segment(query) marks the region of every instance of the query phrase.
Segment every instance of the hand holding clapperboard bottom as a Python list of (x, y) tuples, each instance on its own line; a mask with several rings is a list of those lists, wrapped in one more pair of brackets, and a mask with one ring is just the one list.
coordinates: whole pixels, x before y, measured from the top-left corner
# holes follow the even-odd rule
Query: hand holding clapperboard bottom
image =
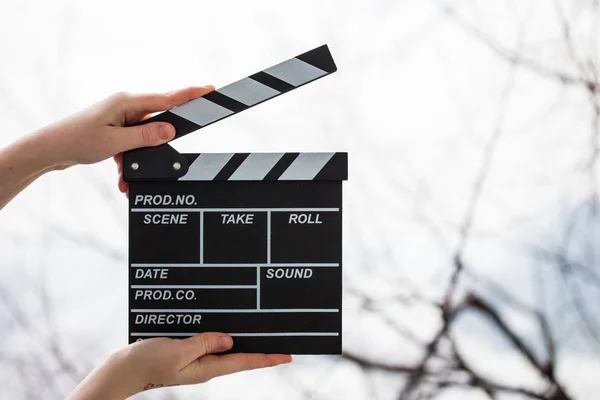
[[(201, 383), (218, 376), (291, 362), (290, 354), (339, 354), (341, 350), (341, 182), (347, 178), (347, 154), (339, 153), (180, 154), (165, 143), (336, 71), (336, 67), (326, 45), (315, 49), (215, 91), (212, 86), (190, 88), (166, 94), (136, 95), (120, 93), (53, 125), (41, 129), (0, 150), (0, 209), (44, 173), (77, 165), (96, 163), (113, 156), (119, 168), (119, 189), (129, 196), (129, 338), (130, 346), (111, 354), (71, 394), (68, 399), (124, 399), (141, 391), (160, 387)], [(169, 109), (146, 120), (147, 114)]]

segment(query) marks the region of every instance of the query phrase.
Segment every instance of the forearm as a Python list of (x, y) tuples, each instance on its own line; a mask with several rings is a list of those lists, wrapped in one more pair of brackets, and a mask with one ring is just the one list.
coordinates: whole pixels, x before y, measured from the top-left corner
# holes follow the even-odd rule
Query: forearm
[(65, 400), (123, 400), (139, 392), (139, 385), (135, 382), (136, 378), (128, 366), (126, 359), (122, 357), (114, 355), (110, 357), (88, 375)]
[(66, 168), (68, 165), (61, 163), (59, 157), (56, 157), (55, 143), (53, 146), (51, 138), (52, 128), (50, 127), (24, 137), (20, 139), (3, 149), (0, 149), (0, 210), (19, 193), (39, 177), (45, 173), (53, 170)]

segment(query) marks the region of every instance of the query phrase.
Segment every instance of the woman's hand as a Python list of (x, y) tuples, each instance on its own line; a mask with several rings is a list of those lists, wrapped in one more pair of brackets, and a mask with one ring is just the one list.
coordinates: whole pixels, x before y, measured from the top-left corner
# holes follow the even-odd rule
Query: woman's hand
[(231, 349), (233, 342), (230, 336), (220, 333), (204, 333), (184, 340), (175, 340), (164, 338), (154, 338), (135, 343), (111, 355), (82, 382), (68, 398), (70, 400), (114, 399), (123, 399), (145, 390), (169, 386), (203, 383), (215, 377), (242, 371), (274, 366), (291, 362), (291, 356), (279, 354), (235, 354), (219, 355), (215, 354)]
[[(162, 122), (155, 122), (137, 126), (128, 126), (135, 124), (151, 113), (169, 109), (201, 96), (215, 89), (212, 85), (202, 87), (193, 87), (169, 93), (138, 95), (119, 93), (76, 114), (33, 133), (0, 150), (0, 209), (4, 207), (11, 199), (41, 175), (49, 171), (66, 168), (78, 164), (92, 164), (114, 156), (121, 172), (121, 153), (134, 148), (156, 146), (167, 142), (175, 136), (175, 130), (172, 125)], [(119, 189), (126, 194), (128, 187), (119, 175)]]
[(59, 122), (53, 131), (54, 141), (59, 144), (61, 149), (59, 157), (60, 162), (68, 165), (81, 164), (92, 164), (109, 158), (125, 151), (141, 147), (156, 146), (167, 142), (175, 136), (175, 130), (173, 126), (164, 122), (157, 122), (136, 126), (130, 126), (140, 121), (149, 114), (159, 111), (167, 110), (208, 93), (214, 89), (213, 85), (203, 87), (193, 87), (168, 93), (158, 94), (138, 94), (118, 93), (63, 121)]
[(151, 147), (166, 143), (175, 136), (175, 129), (171, 124), (163, 122), (157, 122), (136, 126), (130, 126), (144, 119), (148, 114), (169, 109), (204, 95), (215, 89), (212, 85), (202, 87), (193, 87), (168, 93), (156, 94), (135, 95), (126, 93), (118, 93), (71, 118), (62, 134), (63, 140), (57, 140), (67, 144), (63, 158), (68, 165), (95, 163), (113, 156), (119, 171), (119, 181), (118, 186), (120, 191), (127, 194), (129, 185), (123, 181), (122, 172), (122, 152), (141, 147)]

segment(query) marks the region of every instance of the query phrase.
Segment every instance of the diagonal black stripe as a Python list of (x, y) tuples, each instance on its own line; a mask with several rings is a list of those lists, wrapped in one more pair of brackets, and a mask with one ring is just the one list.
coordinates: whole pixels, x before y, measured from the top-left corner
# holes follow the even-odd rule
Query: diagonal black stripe
[(316, 175), (313, 180), (348, 180), (348, 153), (342, 152), (337, 152), (333, 156)]
[(213, 91), (203, 96), (206, 99), (211, 101), (236, 113), (244, 110), (250, 108), (244, 104), (233, 99), (217, 91)]
[(337, 72), (337, 68), (330, 52), (327, 45), (323, 45), (315, 49), (311, 50), (296, 57), (297, 58), (314, 66), (329, 73)]
[(185, 153), (187, 154), (180, 154), (185, 157), (188, 163), (188, 166), (193, 164), (194, 161), (198, 158), (200, 154), (199, 153), (193, 154)]
[(227, 180), (237, 170), (244, 160), (248, 157), (249, 153), (235, 153), (223, 168), (219, 172), (213, 179), (218, 181), (223, 180)]
[(282, 157), (265, 176), (262, 180), (277, 180), (288, 168), (297, 157), (298, 157), (299, 153), (285, 153)]
[(284, 93), (293, 89), (294, 89), (294, 86), (262, 71), (248, 77), (275, 90), (279, 91), (280, 93)]

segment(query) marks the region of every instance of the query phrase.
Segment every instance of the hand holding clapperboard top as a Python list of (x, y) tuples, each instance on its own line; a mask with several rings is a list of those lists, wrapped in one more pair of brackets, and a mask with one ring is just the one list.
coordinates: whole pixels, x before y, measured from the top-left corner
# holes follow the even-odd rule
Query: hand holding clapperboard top
[[(167, 144), (128, 151), (123, 156), (123, 176), (129, 187), (129, 343), (153, 337), (185, 338), (204, 332), (226, 332), (234, 338), (233, 353), (341, 354), (342, 288), (342, 181), (347, 179), (347, 153), (290, 153), (180, 154)], [(178, 138), (337, 71), (328, 47), (324, 45), (141, 122), (168, 122), (174, 126)]]

